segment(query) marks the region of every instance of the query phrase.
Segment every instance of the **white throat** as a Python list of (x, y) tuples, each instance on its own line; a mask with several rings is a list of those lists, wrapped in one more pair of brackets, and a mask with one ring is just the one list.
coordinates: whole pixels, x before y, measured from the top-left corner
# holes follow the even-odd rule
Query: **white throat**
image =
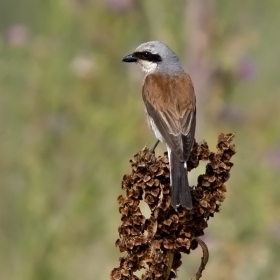
[(157, 65), (157, 63), (149, 61), (144, 60), (140, 60), (139, 62), (138, 60), (138, 63), (144, 73), (145, 72), (147, 74), (151, 73), (152, 72), (156, 69)]

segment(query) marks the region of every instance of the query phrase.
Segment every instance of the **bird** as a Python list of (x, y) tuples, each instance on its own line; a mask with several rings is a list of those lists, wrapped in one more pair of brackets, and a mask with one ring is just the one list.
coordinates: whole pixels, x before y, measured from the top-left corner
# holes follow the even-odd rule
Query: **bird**
[(138, 46), (133, 53), (124, 57), (122, 61), (130, 63), (133, 62), (137, 63), (145, 74), (142, 90), (142, 97), (144, 102), (147, 121), (150, 128), (154, 133), (157, 139), (166, 144), (168, 153), (170, 172), (171, 198), (171, 205), (177, 209), (180, 205), (190, 210), (193, 206), (191, 194), (188, 179), (187, 162), (193, 146), (196, 126), (196, 98), (192, 81), (190, 77), (184, 70), (176, 54), (166, 45), (159, 41), (149, 41)]

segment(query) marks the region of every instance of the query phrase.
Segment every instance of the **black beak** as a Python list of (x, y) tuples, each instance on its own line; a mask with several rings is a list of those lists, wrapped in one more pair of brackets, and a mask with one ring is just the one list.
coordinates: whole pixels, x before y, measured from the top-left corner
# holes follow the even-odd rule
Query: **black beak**
[(137, 62), (137, 58), (132, 55), (134, 54), (129, 54), (131, 55), (126, 55), (128, 56), (124, 57), (122, 61), (125, 62)]

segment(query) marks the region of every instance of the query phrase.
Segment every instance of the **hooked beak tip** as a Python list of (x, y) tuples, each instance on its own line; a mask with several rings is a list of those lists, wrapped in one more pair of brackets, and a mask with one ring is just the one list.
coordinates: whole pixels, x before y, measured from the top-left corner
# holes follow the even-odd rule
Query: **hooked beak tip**
[(134, 54), (129, 54), (131, 55), (126, 55), (128, 56), (124, 57), (122, 61), (125, 62), (137, 62), (137, 58), (132, 55)]

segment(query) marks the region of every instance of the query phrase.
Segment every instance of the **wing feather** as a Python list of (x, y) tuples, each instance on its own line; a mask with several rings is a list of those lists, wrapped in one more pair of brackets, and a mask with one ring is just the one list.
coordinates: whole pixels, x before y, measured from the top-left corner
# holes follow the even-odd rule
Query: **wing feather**
[(186, 161), (188, 158), (193, 145), (196, 122), (196, 110), (194, 89), (190, 77), (185, 73), (175, 76), (153, 74), (147, 75), (143, 87), (142, 93), (144, 102), (146, 106), (147, 113), (154, 123), (166, 143), (175, 154), (180, 161)]

